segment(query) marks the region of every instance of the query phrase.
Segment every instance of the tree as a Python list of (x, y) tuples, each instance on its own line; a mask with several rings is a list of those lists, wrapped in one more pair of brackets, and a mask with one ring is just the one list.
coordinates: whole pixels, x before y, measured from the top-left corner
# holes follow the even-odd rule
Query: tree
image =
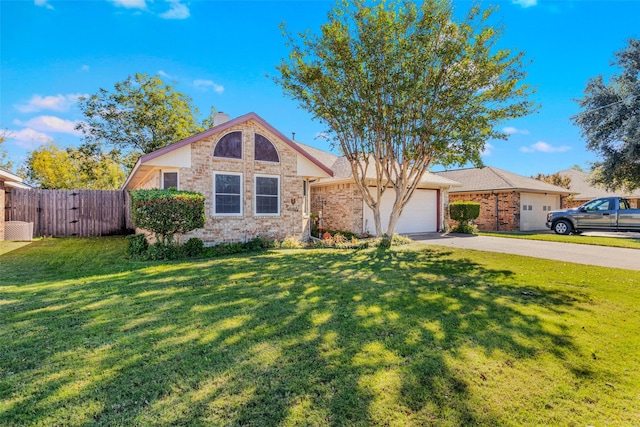
[(571, 178), (567, 176), (564, 176), (559, 173), (555, 173), (550, 175), (546, 175), (540, 173), (533, 177), (533, 178), (547, 183), (553, 185), (568, 189), (570, 189), (571, 182)]
[(353, 5), (345, 1), (331, 11), (318, 36), (308, 33), (293, 35), (285, 32), (291, 52), (278, 67), (280, 75), (275, 79), (287, 95), (299, 101), (301, 106), (328, 127), (327, 132), (350, 163), (353, 176), (366, 204), (373, 212), (377, 236), (382, 235), (379, 204), (385, 191), (395, 190), (395, 200), (386, 234), (393, 234), (400, 215), (429, 166), (434, 162), (446, 166), (470, 162), (481, 165), (480, 154), (489, 138), (505, 139), (507, 135), (497, 130), (496, 125), (506, 119), (523, 116), (534, 108), (526, 99), (531, 90), (520, 82), (524, 77), (521, 54), (496, 47), (501, 31), (485, 24), (492, 12), (474, 7), (463, 22), (454, 22), (451, 2), (426, 0), (419, 5), (409, 1), (381, 1), (371, 6), (364, 0), (354, 0)]
[(23, 170), (28, 182), (35, 186), (46, 189), (118, 189), (126, 177), (124, 172), (120, 166), (120, 158), (117, 151), (106, 153), (100, 151), (98, 147), (85, 145), (79, 149), (73, 148), (63, 149), (52, 143), (40, 147), (29, 154)]
[(172, 86), (165, 84), (159, 76), (151, 76), (136, 73), (133, 77), (129, 76), (124, 81), (116, 83), (113, 93), (101, 87), (96, 94), (80, 99), (79, 107), (86, 119), (75, 127), (82, 132), (87, 143), (107, 147), (117, 148), (130, 155), (128, 167), (132, 167), (138, 155), (148, 153), (200, 132), (212, 124), (213, 108), (210, 117), (199, 123), (197, 119), (199, 111), (192, 103), (192, 99), (186, 95), (175, 90)]
[(586, 148), (597, 153), (603, 159), (593, 164), (593, 183), (602, 185), (611, 190), (625, 189), (630, 192), (640, 187), (640, 39), (630, 39), (626, 47), (615, 54), (615, 60), (610, 64), (620, 69), (620, 74), (614, 74), (606, 84), (602, 75), (597, 76), (589, 80), (584, 91), (584, 97), (577, 100), (582, 111), (570, 119), (580, 128), (582, 136), (586, 139)]
[(0, 131), (0, 168), (4, 169), (8, 171), (12, 170), (13, 166), (13, 163), (8, 159), (8, 155), (6, 151), (2, 146), (6, 138), (6, 132), (2, 131)]

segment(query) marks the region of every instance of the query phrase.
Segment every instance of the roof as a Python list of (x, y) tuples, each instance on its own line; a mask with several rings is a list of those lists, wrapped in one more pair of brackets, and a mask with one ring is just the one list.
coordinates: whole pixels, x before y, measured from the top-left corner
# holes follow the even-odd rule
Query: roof
[[(340, 181), (351, 181), (353, 176), (350, 163), (345, 156), (340, 156), (330, 153), (321, 150), (298, 142), (295, 142), (323, 163), (333, 171), (333, 177), (320, 179), (320, 183), (325, 184), (334, 183)], [(457, 182), (445, 177), (439, 176), (427, 170), (420, 183), (424, 186), (449, 187), (457, 187), (461, 185)], [(367, 178), (376, 179), (375, 171), (372, 167), (367, 170)]]
[(9, 187), (18, 188), (29, 189), (31, 187), (23, 183), (23, 179), (19, 176), (12, 173), (4, 169), (0, 168), (0, 181), (4, 182), (5, 186)]
[(570, 195), (572, 191), (534, 179), (493, 167), (485, 167), (481, 168), (471, 168), (447, 171), (436, 172), (437, 175), (462, 183), (461, 187), (449, 190), (452, 193), (480, 192), (499, 191), (519, 191), (539, 193), (549, 193), (565, 195)]
[(325, 172), (331, 177), (333, 173), (332, 170), (302, 148), (296, 143), (288, 138), (255, 113), (252, 112), (228, 121), (205, 131), (192, 136), (144, 155), (139, 158), (124, 184), (121, 188), (127, 188), (132, 178), (144, 163), (161, 156), (218, 133), (224, 132), (226, 130), (248, 121), (252, 119), (275, 135), (291, 148)]
[(630, 193), (626, 192), (613, 192), (609, 191), (604, 188), (590, 184), (590, 174), (586, 172), (573, 169), (568, 169), (558, 172), (560, 175), (568, 177), (571, 179), (570, 188), (573, 193), (578, 193), (574, 195), (574, 199), (579, 200), (591, 200), (595, 198), (617, 196), (631, 198), (640, 198), (640, 188)]

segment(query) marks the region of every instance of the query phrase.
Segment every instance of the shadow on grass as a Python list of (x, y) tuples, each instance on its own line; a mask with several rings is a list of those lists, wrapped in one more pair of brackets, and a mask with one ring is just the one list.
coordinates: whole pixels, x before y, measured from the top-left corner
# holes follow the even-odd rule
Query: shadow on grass
[(557, 313), (572, 307), (576, 296), (515, 286), (511, 270), (492, 270), (472, 261), (453, 257), (451, 252), (423, 248), (419, 250), (315, 251), (278, 251), (203, 261), (162, 265), (126, 262), (109, 249), (110, 257), (87, 253), (99, 266), (72, 271), (63, 282), (52, 282), (46, 267), (34, 266), (34, 271), (44, 272), (0, 293), (1, 342), (0, 423), (31, 424), (250, 425), (305, 424), (315, 425), (426, 424), (500, 424), (500, 415), (471, 401), (469, 379), (451, 367), (451, 359), (464, 359), (464, 350), (471, 348), (489, 355), (498, 352), (513, 360), (530, 358), (551, 342), (557, 349), (557, 357), (573, 349), (571, 340), (558, 324), (554, 334), (539, 316), (522, 309), (531, 303)]

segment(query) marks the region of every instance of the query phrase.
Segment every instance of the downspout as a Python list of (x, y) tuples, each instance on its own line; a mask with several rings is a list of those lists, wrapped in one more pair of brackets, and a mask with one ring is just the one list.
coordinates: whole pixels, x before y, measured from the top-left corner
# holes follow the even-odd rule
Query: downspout
[(495, 208), (496, 226), (496, 231), (499, 231), (499, 195), (496, 191), (495, 196)]
[(436, 231), (439, 231), (443, 229), (441, 222), (441, 218), (443, 207), (443, 202), (441, 199), (441, 189), (437, 189), (437, 194), (438, 206), (439, 206), (437, 210), (437, 227)]

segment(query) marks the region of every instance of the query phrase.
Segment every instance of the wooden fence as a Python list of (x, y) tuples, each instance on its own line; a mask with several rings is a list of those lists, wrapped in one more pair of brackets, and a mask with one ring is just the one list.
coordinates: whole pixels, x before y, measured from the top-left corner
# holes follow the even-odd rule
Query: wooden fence
[(52, 190), (20, 189), (13, 188), (7, 197), (5, 211), (5, 219), (9, 221), (25, 221), (34, 223), (34, 236), (52, 236), (56, 237), (71, 236), (87, 237), (120, 234), (125, 234), (133, 228), (130, 218), (128, 193), (124, 191), (98, 190)]

